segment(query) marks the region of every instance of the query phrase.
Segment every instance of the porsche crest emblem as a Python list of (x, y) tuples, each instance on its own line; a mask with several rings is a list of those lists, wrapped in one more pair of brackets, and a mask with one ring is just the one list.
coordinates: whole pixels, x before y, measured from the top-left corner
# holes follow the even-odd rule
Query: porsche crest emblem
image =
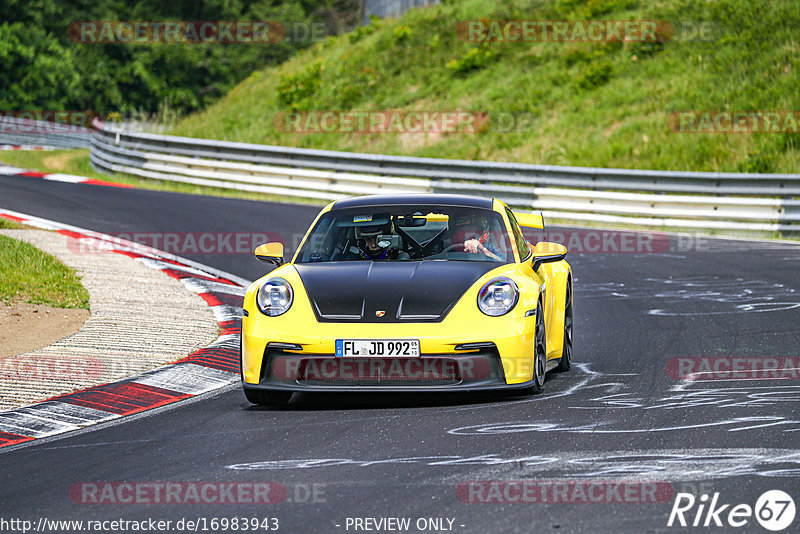
[(375, 313), (376, 316), (379, 317), (379, 318), (384, 316), (385, 315), (385, 311), (383, 310), (377, 310)]

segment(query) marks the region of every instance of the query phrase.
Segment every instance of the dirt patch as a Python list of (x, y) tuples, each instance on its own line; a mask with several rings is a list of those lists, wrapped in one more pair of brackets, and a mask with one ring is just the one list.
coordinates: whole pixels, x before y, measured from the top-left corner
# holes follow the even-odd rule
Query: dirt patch
[(45, 157), (42, 161), (42, 164), (51, 171), (65, 171), (69, 162), (78, 157), (80, 157), (84, 154), (77, 154), (73, 152), (69, 152)]
[(609, 138), (614, 132), (620, 128), (623, 124), (621, 121), (615, 121), (613, 124), (608, 127), (604, 129), (603, 134), (604, 137)]
[(400, 145), (404, 151), (411, 152), (418, 149), (426, 147), (439, 142), (442, 138), (442, 133), (434, 131), (421, 133), (419, 132), (408, 132), (399, 134)]
[(21, 354), (45, 347), (78, 331), (90, 315), (88, 310), (52, 308), (47, 306), (15, 302), (10, 305), (0, 304), (0, 358)]

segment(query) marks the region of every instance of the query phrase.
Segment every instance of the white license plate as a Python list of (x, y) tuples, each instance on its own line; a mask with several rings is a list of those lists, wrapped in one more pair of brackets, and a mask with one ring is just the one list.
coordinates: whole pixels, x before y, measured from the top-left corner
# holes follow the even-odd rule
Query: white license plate
[(420, 357), (420, 347), (419, 340), (413, 339), (338, 339), (335, 341), (336, 357), (401, 357), (416, 358)]

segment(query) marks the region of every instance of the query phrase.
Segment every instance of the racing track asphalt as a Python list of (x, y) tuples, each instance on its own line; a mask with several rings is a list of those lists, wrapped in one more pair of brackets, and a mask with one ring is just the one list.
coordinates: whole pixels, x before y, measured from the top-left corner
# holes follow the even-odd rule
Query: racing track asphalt
[[(680, 357), (759, 358), (797, 357), (800, 319), (800, 246), (708, 239), (692, 250), (657, 253), (588, 253), (568, 255), (575, 274), (575, 366), (568, 374), (549, 374), (544, 394), (532, 398), (504, 395), (297, 395), (287, 409), (251, 408), (238, 388), (102, 428), (0, 452), (0, 512), (1, 518), (82, 520), (277, 517), (282, 532), (347, 532), (347, 517), (454, 517), (454, 532), (665, 532), (675, 492), (720, 492), (719, 503), (753, 505), (765, 490), (782, 489), (800, 503), (800, 425), (798, 379), (681, 381), (669, 375), (668, 363)], [(276, 231), (288, 236), (305, 230), (318, 208), (44, 181), (19, 177), (0, 177), (0, 207), (105, 232)], [(280, 504), (89, 504), (70, 499), (70, 488), (82, 482), (153, 482), (157, 481), (277, 482), (286, 486), (289, 498)], [(576, 480), (666, 482), (667, 494), (656, 503), (583, 503), (570, 486), (571, 503), (476, 503), (460, 501), (457, 487), (465, 481)], [(250, 255), (183, 255), (252, 280), (263, 273), (263, 267)], [(317, 502), (301, 502), (309, 484), (319, 484)], [(740, 532), (763, 531), (753, 518)]]

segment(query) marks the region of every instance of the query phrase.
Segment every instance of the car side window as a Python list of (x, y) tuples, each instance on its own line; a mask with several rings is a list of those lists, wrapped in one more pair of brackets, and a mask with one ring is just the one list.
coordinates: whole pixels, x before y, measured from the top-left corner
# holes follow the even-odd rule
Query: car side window
[(520, 257), (521, 261), (529, 256), (531, 252), (529, 246), (513, 213), (510, 209), (506, 208), (506, 212), (508, 217)]

